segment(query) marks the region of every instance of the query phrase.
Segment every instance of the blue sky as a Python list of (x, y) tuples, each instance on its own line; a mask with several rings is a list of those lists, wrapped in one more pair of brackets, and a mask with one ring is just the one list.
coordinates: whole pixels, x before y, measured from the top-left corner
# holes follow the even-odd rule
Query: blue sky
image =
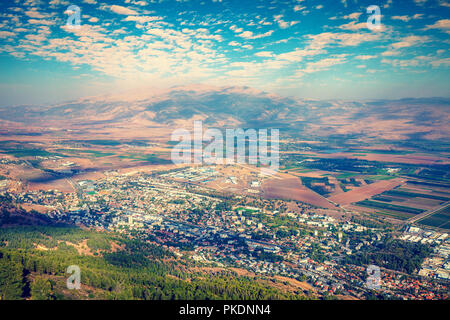
[[(446, 0), (332, 0), (328, 1), (306, 0), (273, 1), (259, 0), (133, 0), (102, 1), (98, 0), (53, 0), (49, 1), (29, 0), (1, 0), (0, 5), (0, 91), (1, 105), (49, 103), (91, 95), (148, 87), (166, 87), (199, 83), (221, 86), (243, 85), (281, 94), (320, 99), (362, 99), (437, 96), (450, 97), (450, 2)], [(381, 26), (371, 31), (366, 23), (370, 15), (365, 11), (369, 5), (378, 5), (381, 11)], [(69, 28), (66, 23), (71, 13), (66, 10), (71, 5), (78, 5), (81, 11), (81, 28)]]

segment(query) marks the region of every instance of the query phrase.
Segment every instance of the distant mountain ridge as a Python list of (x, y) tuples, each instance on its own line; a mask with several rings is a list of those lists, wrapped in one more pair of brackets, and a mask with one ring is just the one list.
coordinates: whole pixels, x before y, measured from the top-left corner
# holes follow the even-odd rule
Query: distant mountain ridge
[(137, 96), (118, 95), (110, 97), (94, 97), (48, 106), (20, 106), (0, 109), (0, 120), (14, 123), (40, 126), (51, 124), (109, 125), (113, 124), (130, 125), (141, 125), (164, 124), (172, 126), (180, 120), (201, 119), (208, 126), (253, 127), (276, 127), (288, 130), (315, 131), (319, 134), (341, 133), (345, 132), (363, 134), (375, 131), (377, 122), (380, 130), (397, 131), (402, 135), (419, 132), (433, 139), (450, 135), (448, 124), (450, 120), (450, 98), (428, 98), (392, 100), (360, 101), (323, 101), (284, 97), (246, 87), (197, 87), (176, 87), (160, 92), (154, 92)]

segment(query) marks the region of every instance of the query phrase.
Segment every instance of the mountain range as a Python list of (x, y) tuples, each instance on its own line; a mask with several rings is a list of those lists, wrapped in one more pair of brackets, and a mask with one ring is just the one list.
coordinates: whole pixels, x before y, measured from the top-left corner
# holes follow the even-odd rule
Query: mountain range
[(47, 128), (51, 127), (66, 128), (87, 127), (104, 128), (121, 126), (140, 127), (166, 126), (171, 127), (186, 125), (194, 120), (203, 120), (205, 125), (213, 127), (278, 128), (286, 131), (300, 134), (322, 136), (338, 135), (349, 136), (359, 135), (364, 137), (391, 140), (418, 138), (429, 139), (442, 139), (450, 137), (450, 98), (431, 98), (388, 100), (356, 101), (329, 100), (324, 101), (281, 96), (247, 87), (216, 87), (196, 85), (194, 86), (175, 87), (161, 91), (144, 91), (106, 96), (90, 97), (52, 105), (40, 106), (6, 106), (0, 108), (0, 122), (3, 128), (24, 126), (28, 128)]

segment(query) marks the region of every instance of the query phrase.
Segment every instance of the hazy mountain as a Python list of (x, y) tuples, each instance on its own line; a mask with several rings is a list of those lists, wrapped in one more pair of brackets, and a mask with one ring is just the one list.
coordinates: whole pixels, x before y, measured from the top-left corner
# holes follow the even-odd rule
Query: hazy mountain
[(418, 133), (432, 138), (449, 137), (448, 125), (450, 118), (450, 98), (435, 98), (365, 101), (322, 101), (283, 97), (245, 87), (220, 87), (193, 86), (191, 87), (176, 87), (160, 92), (118, 95), (106, 97), (94, 97), (48, 106), (20, 106), (0, 108), (0, 119), (9, 122), (40, 126), (72, 124), (87, 125), (109, 125), (114, 124), (129, 125), (174, 124), (181, 120), (201, 119), (208, 125), (214, 126), (269, 127), (314, 132), (319, 135), (346, 134), (385, 135), (404, 137)]

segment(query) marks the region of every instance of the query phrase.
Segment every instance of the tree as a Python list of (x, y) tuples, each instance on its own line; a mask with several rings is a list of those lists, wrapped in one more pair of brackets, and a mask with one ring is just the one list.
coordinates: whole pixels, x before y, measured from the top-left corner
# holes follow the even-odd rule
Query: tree
[(38, 277), (32, 282), (31, 287), (31, 298), (34, 300), (54, 300), (55, 298), (53, 291), (53, 287), (51, 282), (47, 279), (40, 277)]
[(20, 262), (10, 260), (0, 252), (0, 300), (17, 300), (22, 298), (24, 285), (23, 280), (23, 267)]

